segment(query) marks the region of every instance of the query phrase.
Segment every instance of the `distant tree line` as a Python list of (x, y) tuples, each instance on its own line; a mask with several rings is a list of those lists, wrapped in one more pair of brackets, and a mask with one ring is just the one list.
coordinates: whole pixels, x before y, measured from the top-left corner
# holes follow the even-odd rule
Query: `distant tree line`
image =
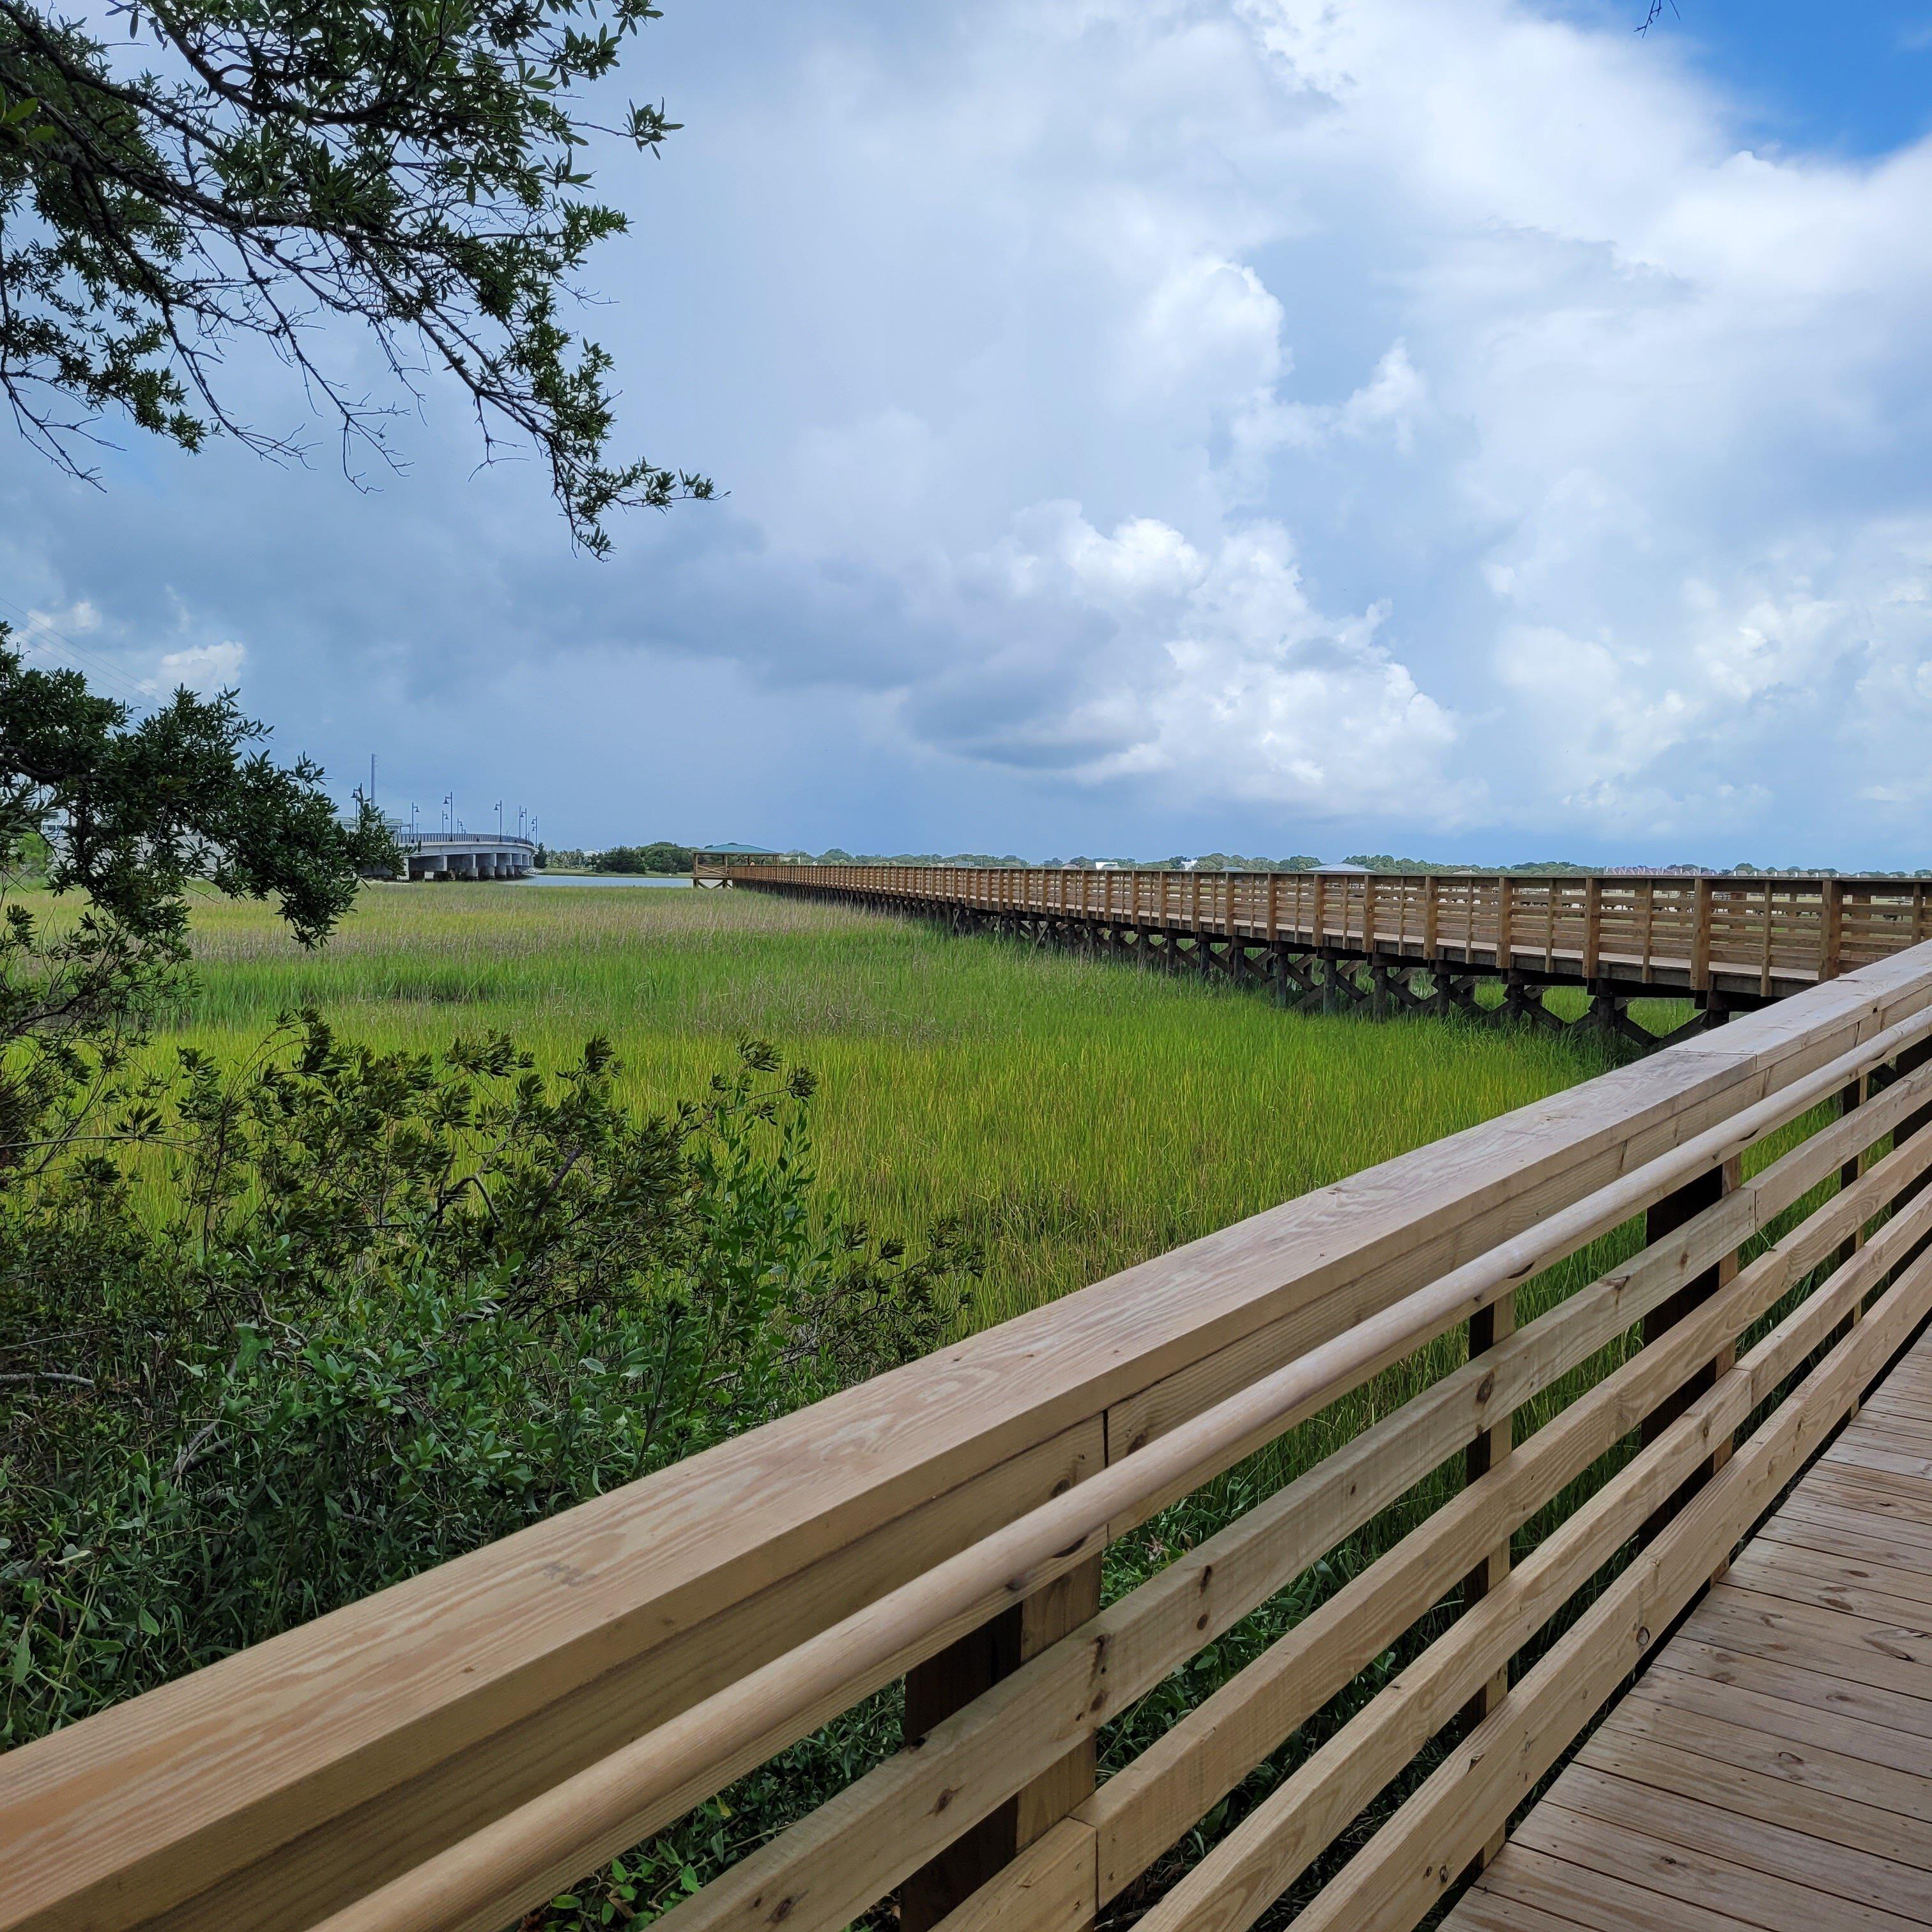
[(533, 862), (539, 869), (590, 872), (623, 875), (666, 874), (689, 872), (693, 862), (693, 849), (663, 840), (640, 845), (621, 845), (601, 850), (538, 846)]
[(599, 873), (629, 875), (676, 874), (691, 871), (694, 855), (692, 849), (661, 840), (645, 845), (616, 846), (596, 853), (590, 858), (590, 868)]
[[(890, 864), (988, 867), (1036, 866), (1060, 869), (1172, 869), (1216, 872), (1302, 872), (1318, 869), (1329, 861), (1304, 853), (1279, 859), (1215, 851), (1192, 856), (1179, 854), (1153, 858), (1078, 856), (1028, 860), (1012, 852), (854, 852), (836, 847), (814, 853), (800, 848), (772, 855), (795, 862), (852, 865)], [(1726, 868), (1705, 867), (1684, 861), (1658, 867), (1591, 866), (1554, 858), (1508, 865), (1407, 858), (1385, 853), (1354, 853), (1339, 862), (1379, 873), (1420, 874), (1479, 872), (1527, 877), (1575, 876), (1604, 872), (1680, 876), (1932, 878), (1932, 866), (1909, 872), (1824, 867), (1778, 867), (1741, 861)], [(584, 850), (551, 848), (544, 855), (549, 867), (622, 874), (669, 874), (690, 871), (694, 849), (665, 840), (647, 844)]]
[[(1079, 856), (1029, 860), (1012, 854), (852, 853), (836, 847), (817, 854), (799, 850), (776, 856), (800, 862), (1000, 866), (1036, 866), (1059, 869), (1132, 868), (1254, 872), (1299, 872), (1317, 870), (1330, 862), (1305, 854), (1280, 859), (1215, 852), (1192, 856), (1180, 854), (1153, 858)], [(1553, 859), (1508, 864), (1405, 858), (1384, 853), (1354, 853), (1339, 862), (1376, 872), (1418, 874), (1480, 872), (1516, 876), (1580, 876), (1604, 872), (1682, 876), (1784, 877), (1932, 878), (1932, 867), (1888, 872), (1873, 868), (1760, 866), (1742, 861), (1726, 869), (1682, 862), (1658, 867), (1594, 866)]]

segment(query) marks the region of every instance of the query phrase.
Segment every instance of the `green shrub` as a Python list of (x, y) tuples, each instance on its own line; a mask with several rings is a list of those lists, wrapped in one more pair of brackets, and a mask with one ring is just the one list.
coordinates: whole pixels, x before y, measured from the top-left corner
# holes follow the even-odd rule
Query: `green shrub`
[(0, 1748), (18, 1744), (936, 1346), (954, 1330), (971, 1261), (945, 1226), (919, 1257), (872, 1238), (814, 1179), (808, 1130), (812, 1078), (758, 1042), (699, 1100), (665, 1117), (636, 1114), (613, 1100), (614, 1057), (598, 1040), (562, 1073), (546, 1077), (501, 1035), (429, 1055), (352, 1047), (313, 1012), (284, 1024), (237, 1069), (184, 1050), (157, 1072), (124, 1081), (98, 1118), (103, 1130), (0, 1202)]
[(641, 846), (620, 846), (608, 848), (598, 854), (592, 862), (593, 869), (601, 873), (624, 874), (668, 874), (690, 872), (694, 861), (693, 850), (661, 840)]

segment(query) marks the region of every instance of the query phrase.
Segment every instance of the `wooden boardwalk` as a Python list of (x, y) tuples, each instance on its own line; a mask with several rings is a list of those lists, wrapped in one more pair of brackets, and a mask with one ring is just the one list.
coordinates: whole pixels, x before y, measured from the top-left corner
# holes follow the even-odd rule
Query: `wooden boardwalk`
[[(1624, 1013), (1631, 998), (1690, 998), (1700, 1012), (1688, 1030), (1781, 999), (1932, 939), (1932, 880), (1870, 878), (1298, 872), (1267, 874), (1031, 867), (806, 864), (700, 851), (694, 858), (694, 881), (811, 897), (941, 920), (955, 931), (991, 931), (1036, 944), (1100, 951), (1166, 968), (1271, 982), (1280, 1004), (1334, 1010), (1366, 1002), (1384, 1012), (1406, 1007), (1562, 1024), (1542, 1001), (1546, 986), (1581, 986), (1592, 995), (1587, 1022), (1648, 1047), (1657, 1042)], [(1481, 980), (1504, 982), (1504, 1006), (1484, 1005), (1473, 990)]]
[(1932, 1338), (1922, 1339), (1772, 1516), (1581, 1750), (1445, 1923), (1456, 1932), (1866, 1932), (1932, 1924)]
[[(884, 1905), (903, 1932), (1072, 1932), (1136, 1910), (1137, 1932), (1257, 1932), (1336, 1850), (1295, 1932), (1412, 1932), (1451, 1910), (1461, 1926), (1676, 1932), (1932, 1924), (1932, 1347), (1898, 1358), (1932, 1322), (1932, 944), (1822, 982), (1675, 1047), (1304, 1196), (710, 1448), (0, 1756), (0, 1932), (496, 1932), (681, 1820), (678, 1846), (709, 1842), (655, 1932), (843, 1932)], [(727, 1847), (700, 1805), (898, 1679), (914, 1726), (898, 1750), (848, 1763), (841, 1788)], [(1102, 1731), (1287, 1591), (1304, 1610), (1235, 1669), (1206, 1657), (1202, 1695), (1100, 1778)], [(1226, 1484), (1211, 1535), (1149, 1550), (1160, 1511), (1307, 1425), (1282, 1487)], [(1298, 1737), (1292, 1767), (1175, 1877), (1174, 1855), (1260, 1766)], [(1580, 1744), (1580, 1753), (1471, 1892), (1462, 1879)], [(1104, 1553), (1124, 1543), (1140, 1577), (1103, 1602)], [(1340, 1726), (1306, 1735), (1350, 1684), (1360, 1694)], [(1412, 1766), (1424, 1773), (1392, 1810), (1378, 1802)]]

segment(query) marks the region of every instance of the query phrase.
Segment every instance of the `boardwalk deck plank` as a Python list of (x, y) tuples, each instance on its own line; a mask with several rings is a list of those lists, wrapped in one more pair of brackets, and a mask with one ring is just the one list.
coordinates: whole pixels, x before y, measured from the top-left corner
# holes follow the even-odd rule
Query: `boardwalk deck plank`
[(1513, 1845), (1486, 1876), (1483, 1888), (1468, 1894), (1452, 1922), (1464, 1928), (1463, 1913), (1486, 1898), (1498, 1898), (1517, 1905), (1561, 1912), (1568, 1922), (1592, 1932), (1760, 1932), (1746, 1922), (1699, 1907), (1532, 1848)]
[(1848, 1531), (1888, 1540), (1897, 1554), (1895, 1560), (1904, 1562), (1907, 1549), (1922, 1550), (1932, 1560), (1932, 1513), (1914, 1507), (1912, 1498), (1849, 1484), (1836, 1484), (1794, 1498), (1787, 1513), (1792, 1520), (1806, 1520), (1842, 1526)]
[(1821, 1464), (1814, 1475), (1820, 1480), (1817, 1489), (1809, 1492), (1822, 1507), (1829, 1507), (1834, 1498), (1850, 1493), (1860, 1508), (1872, 1508), (1882, 1502), (1887, 1509), (1919, 1522), (1932, 1522), (1932, 1488), (1912, 1478), (1843, 1463)]
[(1821, 1932), (1932, 1924), (1932, 1339), (1922, 1339), (1756, 1534), (1568, 1767), (1444, 1922), (1445, 1932), (1507, 1932), (1516, 1925), (1678, 1932)]
[[(1570, 1809), (1547, 1798), (1526, 1820), (1520, 1834), (1526, 1844), (1591, 1870), (1690, 1906), (1730, 1914), (1774, 1932), (1905, 1932), (1919, 1922), (1862, 1901), (1838, 1898), (1794, 1878), (1762, 1872), (1730, 1858), (1649, 1836)], [(1702, 1926), (1702, 1918), (1690, 1918), (1684, 1923)]]
[(1839, 1840), (1811, 1834), (1785, 1821), (1769, 1821), (1730, 1809), (1708, 1798), (1653, 1789), (1643, 1782), (1578, 1763), (1566, 1771), (1552, 1792), (1552, 1801), (1625, 1834), (1717, 1858), (1768, 1876), (1843, 1898), (1856, 1899), (1916, 1923), (1926, 1923), (1932, 1899), (1923, 1869)]
[(1758, 1540), (1762, 1545), (1774, 1544), (1804, 1552), (1809, 1557), (1824, 1556), (1893, 1576), (1909, 1574), (1932, 1580), (1932, 1545), (1914, 1542), (1898, 1535), (1888, 1525), (1847, 1512), (1834, 1512), (1828, 1517), (1793, 1512), (1767, 1526)]
[(1851, 1682), (1806, 1662), (1802, 1664), (1756, 1655), (1688, 1637), (1673, 1648), (1669, 1667), (1716, 1684), (1732, 1684), (1791, 1702), (1902, 1731), (1922, 1738), (1932, 1738), (1932, 1698)]
[(1925, 1870), (1932, 1870), (1932, 1823), (1781, 1776), (1706, 1754), (1697, 1747), (1713, 1742), (1708, 1731), (1694, 1734), (1682, 1746), (1626, 1730), (1606, 1729), (1580, 1751), (1577, 1762), (1625, 1778), (1640, 1780), (1654, 1791), (1720, 1805), (1728, 1812), (1777, 1824)]
[(1885, 1622), (1826, 1611), (1745, 1590), (1740, 1586), (1714, 1596), (1698, 1610), (1686, 1627), (1686, 1634), (1708, 1639), (1754, 1654), (1802, 1662), (1806, 1667), (1852, 1682), (1932, 1698), (1932, 1639)]

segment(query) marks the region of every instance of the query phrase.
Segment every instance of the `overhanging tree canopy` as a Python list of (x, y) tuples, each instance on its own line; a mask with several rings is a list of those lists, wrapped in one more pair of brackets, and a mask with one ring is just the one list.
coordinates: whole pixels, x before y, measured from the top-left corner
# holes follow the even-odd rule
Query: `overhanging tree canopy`
[(601, 554), (610, 509), (712, 494), (704, 477), (611, 455), (610, 358), (562, 327), (558, 306), (594, 242), (625, 229), (622, 214), (590, 198), (583, 150), (602, 131), (652, 152), (675, 127), (660, 106), (631, 106), (620, 128), (602, 130), (576, 117), (572, 94), (612, 71), (625, 39), (658, 11), (644, 0), (132, 0), (109, 8), (129, 36), (115, 45), (31, 0), (0, 0), (0, 387), (29, 440), (81, 475), (97, 416), (112, 409), (190, 448), (226, 433), (265, 452), (290, 452), (289, 440), (241, 420), (226, 398), (223, 356), (238, 338), (265, 338), (295, 371), (345, 442), (392, 462), (386, 431), (399, 398), (355, 394), (318, 356), (316, 325), (345, 319), (372, 328), (401, 390), (440, 366), (468, 391), (490, 454), (504, 434), (536, 445), (575, 540)]

